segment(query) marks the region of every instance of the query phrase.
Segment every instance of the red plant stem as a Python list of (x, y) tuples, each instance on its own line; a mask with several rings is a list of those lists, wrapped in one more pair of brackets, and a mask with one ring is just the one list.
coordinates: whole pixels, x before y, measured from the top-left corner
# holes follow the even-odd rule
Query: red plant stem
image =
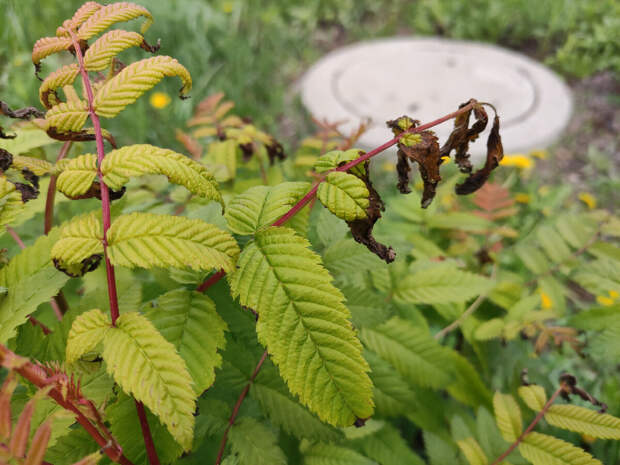
[(228, 432), (234, 423), (244, 399), (247, 395), (251, 386), (254, 381), (267, 357), (268, 353), (269, 352), (265, 351), (255, 368), (248, 382), (241, 393), (234, 407), (229, 421), (222, 438), (215, 465), (219, 465), (221, 463), (227, 440)]
[(30, 322), (33, 326), (38, 326), (42, 329), (44, 334), (47, 335), (51, 334), (52, 332), (47, 326), (32, 316), (29, 316), (28, 318)]
[(17, 233), (12, 227), (9, 226), (5, 226), (7, 231), (18, 245), (21, 249), (25, 249), (26, 247), (25, 243), (22, 240)]
[(142, 431), (145, 432), (144, 437), (147, 454), (151, 465), (160, 465), (160, 462), (156, 452), (155, 446), (153, 441), (144, 406), (141, 402), (135, 400), (135, 402)]
[[(47, 235), (52, 228), (53, 224), (54, 204), (56, 189), (57, 175), (51, 175), (46, 200), (44, 222), (44, 233)], [(57, 163), (62, 160), (66, 156), (72, 145), (72, 141), (66, 141), (59, 152), (56, 162)]]
[(84, 87), (87, 97), (89, 115), (93, 124), (95, 136), (97, 152), (97, 169), (101, 192), (103, 231), (103, 244), (109, 297), (111, 320), (113, 327), (119, 315), (118, 300), (114, 269), (109, 259), (107, 248), (107, 233), (111, 223), (110, 201), (109, 190), (103, 179), (103, 175), (100, 169), (102, 163), (105, 156), (104, 144), (101, 126), (99, 118), (94, 109), (94, 97), (89, 77), (84, 65), (83, 55), (80, 46), (73, 30), (69, 29), (70, 32)]
[[(87, 98), (89, 115), (93, 125), (97, 150), (97, 172), (100, 184), (102, 207), (103, 237), (102, 241), (104, 252), (110, 309), (111, 323), (114, 327), (119, 315), (119, 307), (114, 268), (109, 259), (108, 250), (107, 233), (111, 224), (110, 196), (108, 187), (104, 181), (101, 166), (105, 156), (104, 142), (99, 118), (94, 109), (94, 97), (88, 74), (85, 67), (81, 49), (74, 31), (69, 29)], [(152, 465), (160, 465), (146, 417), (140, 417), (140, 407), (137, 408), (147, 455)]]
[(215, 284), (222, 278), (224, 277), (226, 273), (224, 270), (220, 270), (220, 271), (214, 274), (207, 279), (195, 289), (199, 292), (203, 292), (210, 287)]
[(530, 424), (521, 434), (513, 444), (499, 457), (490, 465), (497, 465), (501, 463), (522, 441), (533, 429), (540, 421), (558, 396), (566, 389), (563, 383), (553, 394), (546, 403)]
[[(48, 395), (63, 408), (74, 413), (76, 420), (93, 438), (110, 459), (123, 465), (133, 465), (131, 461), (126, 458), (118, 448), (110, 447), (110, 443), (77, 407), (63, 397), (62, 393), (54, 388), (49, 391)], [(39, 388), (45, 388), (49, 383), (49, 379), (45, 377), (42, 370), (31, 362), (22, 362), (23, 359), (15, 354), (4, 346), (0, 344), (0, 364), (19, 373), (20, 375)]]

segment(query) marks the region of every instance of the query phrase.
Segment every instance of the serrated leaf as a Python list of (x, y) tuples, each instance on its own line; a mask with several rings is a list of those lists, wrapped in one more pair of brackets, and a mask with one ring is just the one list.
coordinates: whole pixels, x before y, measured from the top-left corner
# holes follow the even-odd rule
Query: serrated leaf
[(283, 452), (277, 444), (277, 438), (274, 433), (261, 423), (252, 418), (247, 417), (239, 420), (232, 427), (229, 434), (232, 452), (239, 458), (240, 465), (286, 465), (287, 461)]
[(260, 229), (271, 224), (285, 214), (308, 190), (311, 184), (304, 182), (286, 182), (275, 186), (255, 186), (233, 198), (227, 206), (225, 217), (229, 227), (234, 233), (245, 235), (253, 234)]
[(57, 178), (57, 189), (70, 198), (75, 198), (87, 192), (91, 187), (97, 176), (97, 156), (93, 154), (86, 154), (70, 159), (62, 160), (56, 167), (60, 172)]
[(58, 232), (55, 228), (48, 236), (42, 236), (31, 246), (26, 248), (10, 260), (9, 264), (0, 269), (0, 287), (9, 289), (7, 294), (0, 298), (0, 343), (5, 343), (15, 335), (15, 329), (26, 321), (28, 316), (35, 311), (40, 304), (49, 301), (62, 287), (68, 279), (66, 275), (58, 271), (53, 267), (49, 256), (52, 245), (58, 237)]
[(157, 56), (138, 61), (127, 66), (102, 86), (97, 92), (94, 98), (94, 104), (95, 112), (102, 117), (111, 118), (117, 115), (127, 106), (133, 103), (145, 92), (152, 88), (165, 76), (179, 76), (183, 83), (180, 93), (185, 96), (191, 88), (192, 84), (191, 77), (187, 69), (175, 59), (167, 56)]
[(365, 349), (364, 356), (368, 362), (371, 369), (370, 375), (372, 380), (377, 413), (386, 416), (400, 416), (405, 412), (412, 401), (415, 397), (415, 393), (406, 381), (394, 367), (390, 363), (371, 351)]
[(76, 264), (81, 262), (94, 254), (103, 254), (102, 233), (102, 228), (101, 223), (98, 217), (98, 213), (94, 212), (75, 217), (62, 225), (60, 228), (60, 235), (58, 240), (54, 245), (51, 251), (51, 258), (65, 264)]
[(594, 458), (583, 450), (569, 443), (548, 435), (542, 434), (535, 432), (530, 432), (524, 439), (519, 446), (519, 450), (524, 457), (535, 465), (603, 465), (600, 461)]
[(501, 337), (505, 326), (504, 320), (500, 318), (493, 318), (489, 320), (484, 322), (477, 327), (474, 335), (477, 340), (488, 340)]
[(259, 341), (266, 346), (292, 392), (323, 420), (334, 425), (349, 426), (358, 418), (368, 418), (372, 413), (371, 384), (367, 374), (368, 367), (361, 355), (361, 344), (356, 337), (349, 320), (349, 312), (343, 304), (343, 296), (331, 283), (331, 277), (323, 267), (319, 256), (310, 250), (308, 241), (298, 236), (289, 228), (270, 228), (257, 233), (254, 240), (247, 245), (239, 258), (237, 270), (230, 278), (233, 295), (239, 298), (241, 304), (257, 311), (259, 315), (257, 330)]
[(303, 440), (300, 449), (303, 455), (304, 465), (379, 465), (375, 461), (368, 458), (351, 449), (334, 444), (322, 443), (311, 443)]
[(53, 165), (45, 160), (26, 156), (22, 156), (14, 155), (13, 160), (12, 167), (20, 170), (27, 169), (35, 174), (35, 175), (40, 176), (51, 173), (54, 170)]
[(84, 125), (89, 114), (87, 101), (69, 101), (67, 102), (62, 102), (55, 105), (47, 111), (45, 118), (50, 127), (54, 128), (59, 132), (77, 132), (81, 130)]
[(206, 199), (211, 199), (223, 203), (221, 195), (214, 177), (204, 166), (188, 157), (173, 151), (146, 144), (137, 144), (128, 146), (109, 152), (104, 159), (101, 165), (101, 169), (104, 176), (104, 181), (112, 190), (118, 190), (129, 181), (130, 177), (139, 176), (147, 174), (163, 174), (172, 182), (184, 186), (191, 192)]
[(198, 396), (214, 383), (215, 377), (215, 368), (221, 366), (221, 356), (217, 351), (224, 348), (226, 343), (225, 332), (228, 326), (217, 313), (214, 302), (207, 296), (197, 292), (183, 289), (178, 289), (168, 292), (158, 297), (155, 304), (151, 304), (147, 309), (146, 315), (165, 338), (175, 346), (180, 356), (185, 360), (188, 370), (194, 381), (194, 390)]
[(26, 126), (24, 127), (19, 126), (12, 128), (11, 132), (16, 136), (14, 139), (0, 139), (0, 148), (1, 148), (13, 154), (13, 161), (18, 155), (27, 153), (33, 149), (51, 144), (56, 142), (55, 140), (49, 137), (45, 131), (37, 127)]
[(552, 405), (545, 414), (545, 419), (549, 424), (572, 431), (603, 439), (620, 439), (620, 419), (608, 414), (599, 412), (582, 407), (573, 405)]
[(458, 446), (470, 465), (488, 465), (488, 460), (482, 449), (474, 437), (469, 437), (462, 440), (456, 441)]
[(104, 34), (91, 44), (84, 54), (84, 66), (89, 71), (101, 71), (106, 69), (117, 54), (126, 49), (143, 44), (145, 38), (139, 33), (121, 30), (113, 30)]
[(330, 172), (322, 183), (318, 187), (317, 195), (320, 202), (334, 214), (346, 221), (353, 221), (359, 219), (363, 219), (367, 217), (366, 209), (369, 207), (369, 192), (364, 182), (354, 175), (342, 172)]
[(496, 392), (493, 398), (493, 404), (497, 425), (504, 439), (509, 442), (513, 442), (517, 440), (522, 431), (523, 427), (520, 408), (514, 398), (510, 395), (501, 394), (500, 392)]
[(103, 357), (106, 363), (106, 368), (123, 390), (145, 404), (166, 426), (174, 438), (185, 450), (189, 450), (192, 444), (194, 420), (195, 398), (192, 379), (187, 370), (185, 362), (178, 354), (174, 346), (162, 336), (148, 319), (138, 313), (131, 312), (121, 315), (116, 322), (116, 326), (108, 329), (104, 338)]
[[(335, 169), (342, 165), (359, 158), (365, 151), (355, 148), (344, 151), (336, 150), (328, 152), (318, 158), (314, 164), (314, 168), (317, 173), (321, 173)], [(351, 172), (356, 175), (363, 175), (365, 172), (363, 163), (361, 163), (352, 168)], [(320, 141), (321, 145), (324, 142)]]
[(119, 216), (112, 224), (108, 232), (108, 253), (112, 264), (121, 266), (149, 268), (166, 266), (199, 270), (222, 269), (227, 272), (233, 271), (240, 249), (230, 234), (201, 220), (147, 213), (133, 213)]
[(411, 303), (424, 303), (428, 304), (439, 303), (464, 302), (487, 291), (493, 286), (493, 282), (482, 276), (457, 269), (452, 265), (438, 265), (404, 277), (400, 282), (394, 296), (399, 300)]
[(110, 318), (98, 309), (94, 309), (80, 315), (74, 320), (68, 335), (66, 350), (66, 359), (67, 363), (72, 363), (78, 360), (84, 354), (93, 350), (103, 339), (108, 329), (111, 325)]
[(50, 55), (68, 49), (72, 44), (71, 38), (63, 37), (45, 37), (37, 40), (33, 46), (32, 57), (32, 61), (35, 65), (39, 64), (41, 60)]
[[(119, 2), (103, 6), (99, 8), (87, 9), (87, 13), (74, 18), (74, 22), (84, 21), (76, 32), (79, 40), (87, 40), (116, 23), (126, 21), (143, 16), (146, 18), (141, 27), (141, 33), (145, 33), (152, 23), (153, 19), (149, 11), (142, 6), (127, 2)], [(74, 28), (78, 24), (73, 24)]]
[(453, 362), (450, 351), (442, 346), (424, 329), (413, 326), (410, 322), (396, 316), (384, 323), (374, 328), (361, 328), (360, 336), (365, 345), (393, 365), (399, 373), (415, 385), (439, 388), (444, 386), (450, 381)]
[(547, 397), (544, 388), (538, 385), (531, 385), (527, 386), (522, 386), (518, 388), (518, 393), (521, 398), (526, 404), (529, 408), (535, 411), (539, 411), (543, 408), (547, 401)]
[(79, 65), (75, 64), (66, 65), (48, 75), (42, 83), (39, 89), (39, 98), (42, 105), (49, 109), (60, 103), (56, 94), (56, 90), (65, 86), (73, 84), (79, 73)]

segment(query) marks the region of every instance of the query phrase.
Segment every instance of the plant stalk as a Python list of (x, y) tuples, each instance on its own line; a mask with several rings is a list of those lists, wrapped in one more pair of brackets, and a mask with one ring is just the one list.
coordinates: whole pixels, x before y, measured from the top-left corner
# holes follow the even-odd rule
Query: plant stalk
[[(46, 200), (44, 222), (44, 233), (47, 235), (53, 226), (54, 202), (55, 200), (57, 175), (51, 175)], [(72, 145), (72, 141), (66, 141), (62, 146), (56, 161), (57, 163), (66, 157)]]
[[(111, 213), (109, 189), (105, 182), (100, 168), (105, 156), (104, 144), (102, 130), (99, 118), (95, 111), (94, 104), (94, 97), (89, 77), (85, 67), (81, 49), (74, 31), (69, 29), (87, 98), (89, 115), (93, 125), (95, 136), (97, 152), (97, 170), (100, 186), (102, 206), (103, 238), (104, 257), (108, 287), (111, 321), (112, 326), (115, 326), (119, 313), (118, 298), (114, 268), (109, 259), (108, 250), (107, 233), (111, 224)], [(136, 403), (139, 418), (145, 445), (151, 465), (160, 465), (143, 407), (140, 409), (141, 404)]]

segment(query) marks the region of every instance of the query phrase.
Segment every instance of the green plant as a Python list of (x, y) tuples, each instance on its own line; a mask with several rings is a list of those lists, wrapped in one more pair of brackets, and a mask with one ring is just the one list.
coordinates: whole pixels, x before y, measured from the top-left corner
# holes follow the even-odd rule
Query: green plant
[[(89, 1), (58, 29), (56, 37), (41, 39), (32, 51), (35, 66), (48, 54), (68, 50), (78, 61), (49, 74), (41, 86), (40, 101), (48, 110), (0, 108), (9, 117), (31, 119), (30, 126), (2, 131), (11, 140), (1, 153), (1, 223), (22, 249), (0, 268), (0, 360), (6, 379), (0, 394), (0, 454), (15, 463), (92, 463), (101, 458), (122, 463), (336, 463), (448, 463), (495, 464), (508, 457), (511, 463), (595, 464), (600, 462), (565, 436), (547, 433), (542, 422), (607, 440), (620, 438), (620, 419), (582, 407), (554, 405), (558, 396), (576, 395), (600, 407), (602, 398), (617, 415), (620, 403), (606, 351), (618, 352), (618, 331), (618, 218), (604, 211), (566, 212), (567, 189), (535, 188), (524, 173), (509, 169), (502, 184), (487, 181), (503, 158), (498, 115), (493, 118), (485, 164), (475, 171), (467, 148), (488, 124), (487, 105), (471, 99), (453, 113), (423, 125), (405, 115), (387, 123), (395, 137), (368, 153), (352, 147), (364, 127), (347, 136), (336, 125), (320, 121), (317, 136), (305, 140), (296, 157), (286, 159), (280, 143), (249, 121), (231, 113), (233, 105), (217, 94), (200, 103), (187, 131), (176, 132), (192, 157), (142, 143), (119, 148), (98, 119), (114, 117), (165, 76), (180, 76), (183, 96), (192, 88), (189, 72), (172, 57), (158, 56), (124, 66), (115, 55), (131, 45), (155, 52), (141, 34), (115, 29), (87, 42), (116, 22), (144, 17), (143, 34), (153, 19), (145, 8), (127, 2), (105, 6)], [(397, 186), (389, 188), (370, 162), (375, 155), (397, 145)], [(512, 396), (491, 391), (517, 391), (538, 414), (523, 432), (520, 407)], [(560, 368), (579, 374), (583, 388), (567, 373), (547, 402), (545, 390)], [(429, 128), (452, 119), (455, 128), (442, 146)], [(47, 160), (46, 135), (64, 141), (55, 163)], [(614, 457), (615, 443), (607, 442), (591, 452), (600, 458)], [(417, 163), (422, 180), (410, 189), (411, 162)], [(69, 153), (94, 141), (97, 154)], [(560, 358), (560, 350), (573, 350), (587, 357)], [(524, 367), (542, 386), (533, 386), (521, 375)], [(20, 142), (24, 131), (40, 135), (29, 144)], [(11, 435), (11, 411), (23, 412)], [(54, 211), (56, 189), (68, 199)], [(600, 336), (585, 342), (577, 329)], [(38, 427), (29, 443), (26, 437), (31, 425)], [(106, 155), (104, 140), (114, 147)], [(602, 375), (588, 380), (590, 370)]]

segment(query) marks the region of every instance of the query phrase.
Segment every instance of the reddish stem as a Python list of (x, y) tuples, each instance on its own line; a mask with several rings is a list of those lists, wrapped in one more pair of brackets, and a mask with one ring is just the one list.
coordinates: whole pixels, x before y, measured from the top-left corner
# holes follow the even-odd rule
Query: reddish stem
[(136, 407), (142, 431), (145, 432), (144, 437), (145, 445), (149, 461), (153, 465), (160, 465), (160, 462), (156, 452), (155, 446), (153, 441), (144, 406), (141, 402), (135, 400)]
[[(97, 172), (100, 184), (102, 207), (103, 237), (102, 241), (104, 250), (104, 257), (106, 269), (111, 320), (112, 327), (114, 326), (119, 316), (118, 298), (116, 284), (114, 268), (109, 260), (108, 251), (107, 233), (111, 224), (111, 215), (109, 189), (104, 181), (101, 166), (105, 156), (105, 152), (101, 124), (98, 116), (95, 111), (94, 104), (94, 97), (88, 74), (85, 67), (82, 52), (80, 46), (73, 30), (69, 29), (72, 41), (82, 78), (84, 89), (86, 93), (89, 113), (94, 129), (97, 151)], [(159, 465), (159, 460), (154, 445), (146, 417), (144, 417), (144, 421), (140, 418), (140, 423), (147, 453), (152, 465)], [(140, 408), (138, 408), (138, 415), (140, 416)], [(154, 456), (155, 461), (151, 460)]]
[(103, 236), (102, 240), (103, 244), (109, 295), (110, 310), (112, 325), (114, 326), (119, 315), (118, 300), (114, 269), (109, 259), (107, 248), (107, 233), (111, 223), (110, 201), (109, 190), (103, 179), (103, 175), (100, 169), (102, 163), (105, 156), (104, 144), (101, 125), (99, 118), (94, 109), (94, 97), (90, 81), (85, 67), (81, 49), (73, 30), (69, 30), (73, 43), (87, 99), (89, 115), (93, 125), (95, 136), (97, 152), (97, 171), (100, 185), (102, 206)]
[(7, 231), (18, 245), (21, 249), (25, 249), (26, 247), (25, 243), (22, 240), (17, 233), (12, 227), (9, 226), (5, 226)]
[(227, 274), (224, 270), (220, 270), (220, 271), (214, 274), (207, 279), (195, 289), (199, 292), (203, 292), (207, 290), (207, 289), (217, 283), (222, 278)]
[(229, 421), (222, 438), (215, 465), (219, 465), (221, 463), (227, 440), (228, 433), (236, 418), (243, 402), (248, 393), (251, 386), (254, 381), (267, 357), (268, 353), (269, 352), (265, 351), (255, 368), (248, 382), (241, 393), (234, 407)]
[(42, 329), (44, 334), (47, 335), (51, 334), (52, 332), (47, 326), (32, 316), (29, 316), (28, 318), (30, 322), (33, 326), (38, 326)]
[(490, 465), (497, 465), (501, 463), (522, 441), (533, 429), (540, 421), (558, 396), (566, 389), (563, 383), (553, 394), (533, 420), (527, 428), (522, 433), (512, 445), (499, 457)]
[[(51, 398), (63, 408), (74, 413), (76, 420), (93, 438), (110, 459), (123, 465), (134, 465), (122, 453), (119, 447), (109, 447), (113, 444), (100, 433), (100, 432), (77, 407), (63, 397), (62, 393), (54, 388), (47, 393)], [(22, 362), (22, 359), (4, 346), (0, 344), (0, 363), (4, 366), (15, 371), (34, 385), (40, 388), (44, 388), (48, 386), (50, 381), (44, 374), (43, 370), (30, 362)]]

